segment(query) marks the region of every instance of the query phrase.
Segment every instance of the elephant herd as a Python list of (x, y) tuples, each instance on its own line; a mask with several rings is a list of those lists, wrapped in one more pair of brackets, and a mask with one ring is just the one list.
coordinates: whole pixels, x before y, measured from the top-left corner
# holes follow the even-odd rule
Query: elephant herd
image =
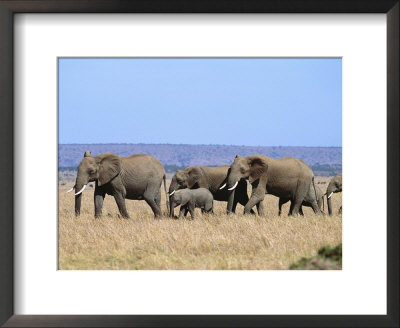
[[(194, 219), (194, 208), (201, 208), (203, 212), (212, 213), (214, 200), (227, 202), (227, 214), (235, 213), (238, 203), (244, 206), (244, 214), (255, 214), (254, 207), (260, 216), (265, 216), (263, 201), (266, 193), (279, 197), (279, 216), (283, 204), (290, 201), (289, 215), (303, 215), (302, 206), (311, 207), (316, 214), (322, 214), (323, 197), (327, 195), (328, 213), (332, 216), (332, 209), (331, 198), (332, 194), (342, 191), (342, 174), (331, 179), (325, 194), (314, 184), (314, 175), (310, 167), (300, 159), (289, 157), (275, 159), (262, 155), (257, 154), (245, 157), (237, 155), (232, 164), (214, 167), (200, 166), (189, 167), (177, 171), (173, 177), (167, 193), (166, 184), (166, 173), (161, 163), (155, 157), (145, 154), (135, 154), (128, 157), (121, 157), (112, 153), (104, 153), (93, 157), (89, 151), (85, 151), (84, 157), (79, 165), (75, 185), (68, 192), (75, 191), (75, 215), (80, 215), (82, 193), (89, 182), (95, 182), (94, 198), (95, 218), (102, 216), (103, 201), (106, 194), (111, 195), (115, 198), (120, 214), (125, 218), (129, 218), (124, 199), (139, 200), (145, 200), (157, 218), (162, 215), (161, 206), (161, 193), (160, 189), (163, 182), (166, 198), (166, 206), (170, 216), (174, 217), (174, 208), (180, 205), (180, 217), (184, 216), (189, 212)], [(247, 180), (252, 187), (250, 199), (247, 192)]]

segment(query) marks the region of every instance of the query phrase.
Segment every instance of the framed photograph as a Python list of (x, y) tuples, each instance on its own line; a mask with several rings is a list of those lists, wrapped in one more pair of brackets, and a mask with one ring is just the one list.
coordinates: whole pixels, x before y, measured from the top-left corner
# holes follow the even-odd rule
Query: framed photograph
[[(340, 5), (330, 1), (302, 3), (291, 0), (281, 2), (207, 3), (174, 1), (167, 4), (157, 1), (140, 2), (93, 1), (84, 3), (64, 1), (0, 1), (1, 27), (1, 142), (5, 155), (0, 159), (3, 214), (0, 223), (1, 256), (0, 285), (0, 323), (5, 326), (222, 326), (398, 326), (398, 279), (399, 65), (399, 1), (356, 1)], [(346, 190), (342, 194), (342, 171)]]

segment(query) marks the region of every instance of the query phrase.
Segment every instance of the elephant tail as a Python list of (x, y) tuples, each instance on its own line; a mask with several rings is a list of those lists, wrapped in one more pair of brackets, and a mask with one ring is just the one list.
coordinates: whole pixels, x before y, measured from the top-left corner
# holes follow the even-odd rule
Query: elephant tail
[(166, 201), (167, 213), (171, 212), (170, 211), (169, 206), (169, 202), (168, 198), (169, 199), (167, 191), (166, 180), (166, 175), (165, 173), (163, 177), (164, 188), (166, 199)]
[(318, 204), (317, 199), (317, 195), (315, 186), (314, 177), (313, 175), (312, 180), (312, 182), (314, 190), (315, 198), (315, 200)]

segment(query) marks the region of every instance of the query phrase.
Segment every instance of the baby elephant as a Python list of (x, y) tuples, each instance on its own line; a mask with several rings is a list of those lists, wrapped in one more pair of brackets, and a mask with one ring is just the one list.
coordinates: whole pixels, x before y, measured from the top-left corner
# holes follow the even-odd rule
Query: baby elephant
[[(311, 207), (312, 209), (312, 202), (316, 199), (318, 207), (322, 210), (324, 206), (323, 202), (324, 198), (324, 194), (318, 186), (315, 186), (315, 192), (312, 184), (310, 186), (309, 190), (304, 199), (299, 209), (299, 215), (304, 216), (302, 208), (302, 206)], [(291, 199), (283, 198), (279, 198), (279, 210), (278, 215), (280, 216), (281, 215), (281, 211), (282, 205), (289, 201)], [(289, 215), (291, 215), (291, 212), (289, 212)]]
[(186, 216), (187, 212), (189, 211), (191, 215), (192, 219), (194, 219), (195, 215), (194, 211), (196, 207), (201, 208), (203, 213), (213, 213), (213, 197), (211, 193), (208, 189), (204, 188), (199, 188), (197, 189), (184, 189), (173, 191), (170, 195), (170, 216), (173, 217), (174, 213), (174, 208), (181, 204), (179, 216), (180, 217)]

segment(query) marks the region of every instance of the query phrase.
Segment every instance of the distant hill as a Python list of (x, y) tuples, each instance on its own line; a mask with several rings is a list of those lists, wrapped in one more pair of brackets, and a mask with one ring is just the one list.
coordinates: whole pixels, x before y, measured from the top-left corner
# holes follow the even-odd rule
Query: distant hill
[[(320, 174), (316, 175), (334, 175), (341, 172), (342, 154), (342, 147), (295, 147), (273, 146), (266, 147), (256, 146), (205, 145), (169, 144), (60, 144), (58, 157), (60, 169), (68, 167), (76, 168), (82, 159), (85, 151), (90, 150), (93, 156), (106, 152), (110, 152), (115, 153), (121, 156), (128, 156), (135, 153), (146, 153), (158, 158), (168, 171), (183, 167), (199, 165), (208, 166), (213, 166), (227, 164), (231, 164), (237, 153), (243, 156), (251, 155), (256, 153), (266, 155), (273, 158), (279, 158), (287, 156), (296, 157), (301, 159), (311, 166), (320, 170)], [(331, 172), (328, 174), (322, 172)]]

